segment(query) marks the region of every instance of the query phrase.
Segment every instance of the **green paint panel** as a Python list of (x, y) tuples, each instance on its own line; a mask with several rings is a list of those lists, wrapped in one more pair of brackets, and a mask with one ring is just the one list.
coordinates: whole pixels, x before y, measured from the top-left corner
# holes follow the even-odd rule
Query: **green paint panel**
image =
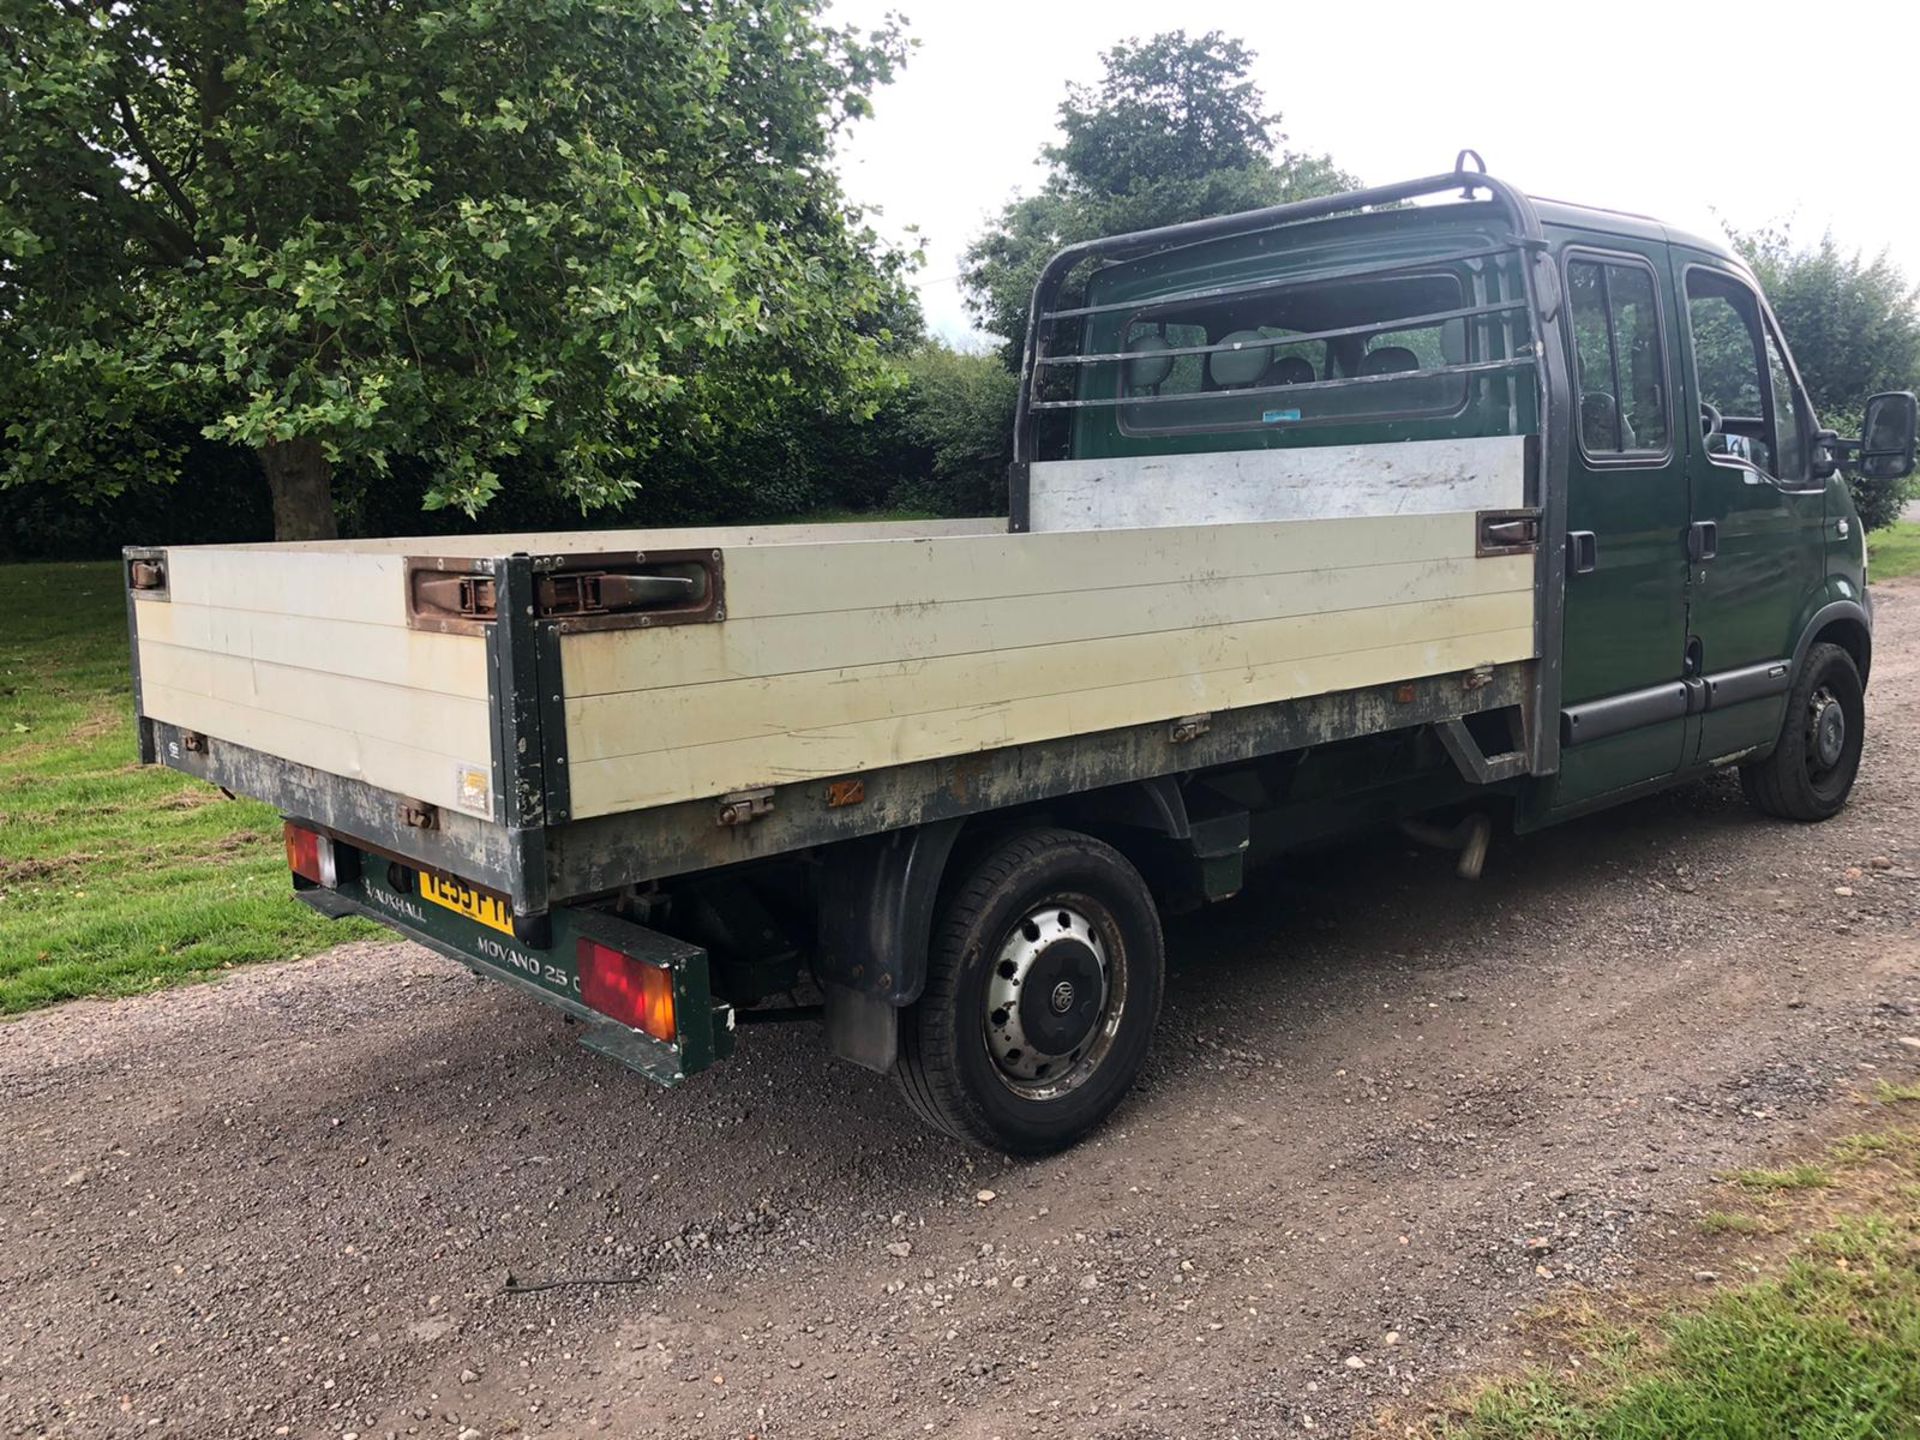
[[(1792, 657), (1811, 601), (1825, 588), (1826, 484), (1810, 480), (1806, 441), (1813, 423), (1763, 299), (1734, 264), (1709, 254), (1674, 246), (1671, 254), (1675, 292), (1682, 297), (1684, 376), (1690, 417), (1699, 417), (1703, 401), (1719, 411), (1727, 434), (1702, 438), (1697, 418), (1690, 434), (1688, 474), (1692, 519), (1717, 525), (1717, 556), (1690, 565), (1689, 630), (1706, 674)], [(1699, 720), (1697, 760), (1704, 762), (1772, 745), (1780, 729), (1783, 695), (1706, 712)]]
[[(1678, 681), (1684, 672), (1687, 632), (1687, 571), (1684, 544), (1689, 515), (1683, 428), (1672, 404), (1677, 316), (1666, 271), (1664, 245), (1626, 235), (1550, 228), (1566, 293), (1562, 333), (1570, 349), (1575, 431), (1567, 483), (1567, 530), (1592, 534), (1594, 570), (1566, 577), (1563, 639), (1563, 704), (1571, 705)], [(1687, 722), (1678, 719), (1563, 750), (1560, 772), (1550, 784), (1549, 808), (1564, 808), (1681, 768)]]

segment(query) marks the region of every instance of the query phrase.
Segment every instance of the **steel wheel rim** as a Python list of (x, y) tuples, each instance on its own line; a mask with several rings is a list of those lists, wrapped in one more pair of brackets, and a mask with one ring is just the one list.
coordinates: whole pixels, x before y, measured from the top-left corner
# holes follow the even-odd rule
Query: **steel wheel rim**
[(1844, 707), (1829, 687), (1821, 686), (1810, 697), (1807, 721), (1806, 761), (1809, 778), (1817, 784), (1829, 779), (1844, 761), (1849, 739), (1849, 728)]
[(1127, 985), (1124, 965), (1115, 965), (1118, 935), (1103, 907), (1077, 896), (1062, 896), (1031, 906), (1002, 939), (988, 968), (981, 1032), (994, 1072), (1004, 1086), (1026, 1099), (1055, 1099), (1084, 1083), (1110, 1052), (1125, 1005)]

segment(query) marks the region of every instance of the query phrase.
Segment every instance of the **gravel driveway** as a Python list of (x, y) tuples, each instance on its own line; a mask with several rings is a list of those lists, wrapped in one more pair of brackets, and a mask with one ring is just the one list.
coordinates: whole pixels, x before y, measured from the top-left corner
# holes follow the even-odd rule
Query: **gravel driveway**
[[(1479, 884), (1454, 880), (1446, 857), (1384, 841), (1301, 860), (1237, 901), (1169, 927), (1176, 968), (1154, 1062), (1116, 1121), (1073, 1154), (1023, 1165), (964, 1151), (908, 1120), (881, 1078), (831, 1062), (806, 1026), (749, 1032), (735, 1061), (667, 1094), (577, 1048), (559, 1018), (416, 948), (368, 944), (133, 1001), (74, 1004), (0, 1028), (0, 1432), (36, 1436), (706, 1436), (1221, 1437), (1344, 1431), (1379, 1407), (1497, 1353), (1502, 1322), (1570, 1286), (1607, 1284), (1711, 1202), (1713, 1173), (1790, 1150), (1827, 1125), (1862, 1078), (1912, 1078), (1920, 1017), (1920, 585), (1884, 587), (1866, 769), (1849, 811), (1811, 829), (1756, 819), (1724, 778), (1496, 849)], [(507, 1292), (518, 1282), (623, 1277), (631, 1283)]]

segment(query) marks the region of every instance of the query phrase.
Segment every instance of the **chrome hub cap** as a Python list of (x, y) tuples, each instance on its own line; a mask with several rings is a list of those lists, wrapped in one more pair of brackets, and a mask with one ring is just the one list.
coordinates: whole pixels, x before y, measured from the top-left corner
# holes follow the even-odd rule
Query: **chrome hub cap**
[(1032, 910), (1007, 934), (995, 956), (986, 989), (985, 1040), (999, 1075), (1010, 1087), (1037, 1099), (1073, 1088), (1096, 1065), (1110, 1043), (1124, 997), (1124, 979), (1116, 985), (1106, 942), (1086, 914), (1071, 904), (1051, 903)]

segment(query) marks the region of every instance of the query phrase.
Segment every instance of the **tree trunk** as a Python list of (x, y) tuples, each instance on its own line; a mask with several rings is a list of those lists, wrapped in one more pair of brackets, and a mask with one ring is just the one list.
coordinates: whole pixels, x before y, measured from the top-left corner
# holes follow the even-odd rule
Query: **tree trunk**
[(317, 439), (305, 437), (264, 445), (258, 452), (273, 502), (275, 540), (294, 541), (335, 539), (338, 535), (331, 490), (331, 465)]

